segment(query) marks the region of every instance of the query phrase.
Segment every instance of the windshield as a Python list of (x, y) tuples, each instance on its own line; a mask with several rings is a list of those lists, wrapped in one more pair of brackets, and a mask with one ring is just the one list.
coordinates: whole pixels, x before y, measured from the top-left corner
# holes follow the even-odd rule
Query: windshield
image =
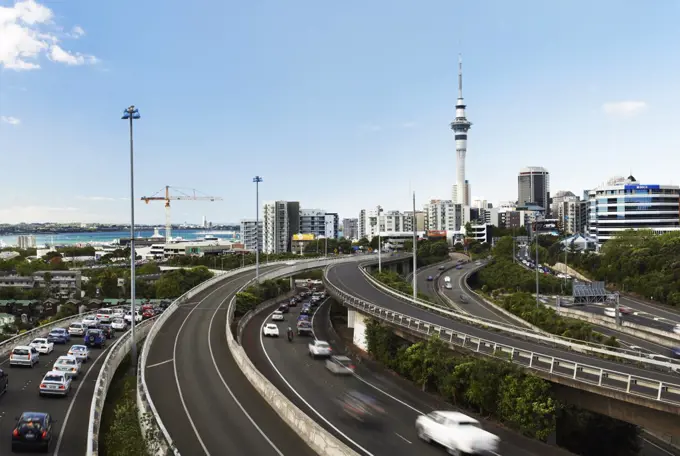
[(47, 340), (45, 339), (34, 339), (32, 343), (35, 344), (43, 344), (47, 343)]
[(266, 326), (270, 329), (277, 329), (277, 326), (273, 324), (269, 324)]
[(44, 381), (47, 382), (56, 382), (61, 383), (63, 380), (63, 376), (54, 374), (49, 374), (45, 376)]
[(69, 359), (60, 359), (55, 363), (58, 365), (74, 365), (76, 364), (75, 360)]
[(457, 424), (461, 427), (470, 427), (481, 428), (480, 424), (476, 422), (460, 422)]
[(71, 325), (72, 328), (82, 328), (82, 324), (80, 323), (76, 323)]
[(327, 343), (323, 342), (319, 343), (318, 341), (316, 345), (320, 348), (327, 348), (330, 346)]
[(13, 350), (13, 354), (16, 355), (27, 355), (29, 354), (29, 350), (21, 348), (16, 348)]
[(76, 351), (85, 351), (86, 349), (86, 347), (81, 345), (71, 346), (71, 350)]

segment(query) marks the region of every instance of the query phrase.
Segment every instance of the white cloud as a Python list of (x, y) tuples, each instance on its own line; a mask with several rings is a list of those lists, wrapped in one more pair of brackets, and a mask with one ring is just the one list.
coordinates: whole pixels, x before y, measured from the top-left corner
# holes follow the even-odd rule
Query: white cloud
[[(46, 55), (53, 61), (70, 65), (92, 64), (98, 62), (95, 57), (72, 52), (65, 50), (60, 46), (59, 27), (54, 24), (51, 9), (32, 0), (20, 0), (10, 7), (0, 7), (0, 62), (0, 67), (17, 71), (26, 70), (32, 70), (40, 68), (38, 60), (41, 55)], [(68, 36), (73, 37), (80, 37), (84, 31), (77, 25)]]
[(79, 211), (79, 208), (69, 207), (30, 206), (15, 206), (6, 208), (0, 208), (0, 219), (7, 223), (37, 222), (60, 221), (70, 221), (69, 218), (75, 218), (73, 214)]
[(77, 39), (85, 35), (85, 32), (83, 28), (77, 25), (72, 28), (70, 35), (73, 38)]
[(615, 117), (632, 117), (644, 111), (648, 108), (648, 104), (643, 101), (621, 101), (619, 102), (607, 102), (602, 105), (602, 109), (605, 114)]
[(9, 116), (0, 116), (0, 121), (1, 123), (5, 123), (14, 126), (18, 126), (21, 122), (21, 120), (15, 117)]

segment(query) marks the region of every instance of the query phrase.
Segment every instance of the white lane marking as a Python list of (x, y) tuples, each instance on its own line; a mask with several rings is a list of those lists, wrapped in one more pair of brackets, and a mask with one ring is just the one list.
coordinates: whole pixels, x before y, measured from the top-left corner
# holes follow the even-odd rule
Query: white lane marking
[[(197, 439), (206, 455), (211, 456), (204, 442), (201, 437), (188, 409), (183, 395), (179, 380), (177, 368), (177, 363), (173, 363), (174, 373), (178, 394), (187, 418)], [(208, 294), (191, 309), (185, 318), (176, 334), (173, 347), (173, 359), (177, 359), (176, 353), (179, 337), (184, 326), (193, 312), (197, 309), (200, 304), (215, 293), (222, 290), (225, 287), (238, 280), (242, 279), (242, 276), (231, 280), (225, 283)]]
[(643, 437), (642, 440), (645, 442), (650, 444), (658, 449), (663, 452), (669, 455), (674, 456), (675, 454), (666, 449)]
[(174, 361), (174, 359), (170, 359), (157, 363), (149, 365), (146, 366), (147, 370), (149, 368), (151, 368), (166, 364)]
[(394, 434), (409, 444), (412, 444), (412, 442), (407, 439), (399, 434), (395, 432), (394, 433)]
[[(71, 400), (59, 432), (59, 434), (53, 455), (54, 456), (58, 456), (60, 448), (67, 426), (68, 421), (74, 405), (79, 393), (84, 385), (86, 380), (93, 368), (96, 363), (105, 353), (113, 344), (107, 346), (104, 350), (100, 351), (99, 355), (94, 359), (86, 372), (82, 378), (80, 378), (80, 382), (76, 391)], [(101, 369), (101, 365), (99, 369)]]
[[(213, 314), (210, 321), (208, 333), (208, 340), (209, 350), (214, 367), (225, 388), (239, 408), (255, 428), (271, 447), (279, 456), (285, 456), (268, 437), (263, 430), (259, 427), (255, 421), (248, 413), (236, 396), (230, 388), (222, 375), (215, 359), (211, 341), (211, 333), (214, 319), (217, 313), (226, 301), (229, 298), (225, 298), (220, 304)], [(232, 300), (236, 299), (236, 294), (240, 292), (249, 286), (251, 281), (249, 281), (238, 290), (230, 300), (230, 302), (227, 308), (227, 313)], [(229, 325), (225, 325), (226, 331), (230, 331), (231, 329)]]
[[(367, 455), (370, 456), (375, 456), (353, 440), (334, 425), (319, 412), (308, 403), (293, 387), (282, 374), (275, 365), (268, 354), (263, 341), (263, 326), (273, 313), (273, 311), (263, 322), (260, 328), (260, 344), (264, 354), (271, 366), (281, 379), (288, 387), (307, 407), (311, 411), (319, 417), (324, 422), (357, 448)], [(313, 321), (312, 324), (312, 331), (314, 339), (317, 339), (313, 332)]]

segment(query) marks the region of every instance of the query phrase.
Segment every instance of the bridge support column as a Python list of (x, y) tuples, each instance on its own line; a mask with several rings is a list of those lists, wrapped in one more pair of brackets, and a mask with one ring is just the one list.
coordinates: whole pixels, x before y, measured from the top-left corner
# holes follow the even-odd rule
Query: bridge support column
[(368, 348), (366, 338), (366, 317), (360, 313), (353, 310), (348, 309), (348, 313), (347, 324), (348, 328), (353, 329), (353, 344), (364, 351), (368, 351)]
[(295, 290), (295, 281), (293, 276), (290, 276), (290, 288), (291, 290)]

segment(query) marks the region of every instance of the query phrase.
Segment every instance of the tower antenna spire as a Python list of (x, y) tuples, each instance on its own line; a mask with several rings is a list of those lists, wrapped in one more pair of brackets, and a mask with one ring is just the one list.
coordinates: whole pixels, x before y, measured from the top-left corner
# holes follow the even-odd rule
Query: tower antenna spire
[(462, 62), (462, 55), (459, 53), (458, 59), (459, 61), (458, 85), (459, 92), (458, 96), (459, 100), (463, 98), (463, 83)]

